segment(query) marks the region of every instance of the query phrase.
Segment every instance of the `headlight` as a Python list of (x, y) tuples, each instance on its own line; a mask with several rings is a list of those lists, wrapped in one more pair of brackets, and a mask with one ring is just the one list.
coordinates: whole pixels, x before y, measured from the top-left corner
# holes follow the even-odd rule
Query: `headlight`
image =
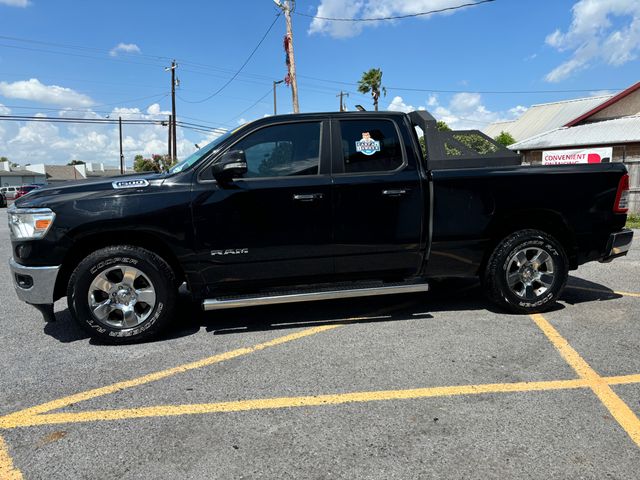
[(8, 210), (8, 222), (12, 238), (18, 240), (34, 240), (43, 238), (49, 230), (55, 219), (55, 213), (51, 210), (47, 208), (26, 208), (22, 209), (13, 207)]

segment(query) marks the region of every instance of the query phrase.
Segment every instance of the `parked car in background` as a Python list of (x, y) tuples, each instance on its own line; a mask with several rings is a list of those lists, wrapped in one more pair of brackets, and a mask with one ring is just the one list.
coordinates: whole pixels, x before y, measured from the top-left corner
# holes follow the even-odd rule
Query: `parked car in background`
[(19, 186), (15, 194), (14, 199), (17, 199), (36, 189), (41, 188), (41, 186), (39, 185), (24, 185), (20, 187)]
[(5, 196), (6, 200), (11, 200), (15, 199), (15, 195), (19, 187), (17, 186), (6, 186), (0, 188), (0, 192)]

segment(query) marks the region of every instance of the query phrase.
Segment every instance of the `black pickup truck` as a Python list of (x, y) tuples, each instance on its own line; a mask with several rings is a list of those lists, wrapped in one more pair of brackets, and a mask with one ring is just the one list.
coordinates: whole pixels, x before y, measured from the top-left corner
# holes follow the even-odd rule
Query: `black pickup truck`
[(220, 137), (163, 174), (135, 175), (37, 190), (16, 201), (8, 213), (13, 255), (10, 264), (17, 295), (53, 319), (53, 302), (66, 295), (73, 318), (96, 338), (115, 343), (150, 338), (179, 316), (176, 307), (179, 286), (184, 284), (204, 310), (315, 300), (428, 291), (428, 281), (445, 277), (479, 277), (489, 298), (511, 312), (531, 313), (546, 310), (559, 298), (571, 270), (588, 261), (607, 261), (627, 253), (634, 233), (625, 229), (629, 183), (625, 166), (619, 163), (566, 166), (520, 166), (520, 158), (477, 131), (440, 132), (430, 113), (352, 112), (277, 116), (258, 120)]

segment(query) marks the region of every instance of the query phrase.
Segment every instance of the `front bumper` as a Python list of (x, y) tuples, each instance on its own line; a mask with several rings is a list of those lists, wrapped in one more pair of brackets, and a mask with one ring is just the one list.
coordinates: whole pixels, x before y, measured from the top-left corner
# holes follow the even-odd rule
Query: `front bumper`
[(606, 254), (604, 258), (600, 260), (603, 263), (609, 262), (618, 257), (626, 255), (631, 246), (633, 238), (633, 231), (629, 229), (623, 229), (622, 231), (611, 234), (607, 243)]
[(56, 280), (61, 266), (45, 267), (28, 267), (18, 264), (14, 259), (10, 259), (9, 264), (12, 274), (13, 281), (16, 292), (19, 299), (28, 303), (36, 305), (54, 304), (54, 292)]

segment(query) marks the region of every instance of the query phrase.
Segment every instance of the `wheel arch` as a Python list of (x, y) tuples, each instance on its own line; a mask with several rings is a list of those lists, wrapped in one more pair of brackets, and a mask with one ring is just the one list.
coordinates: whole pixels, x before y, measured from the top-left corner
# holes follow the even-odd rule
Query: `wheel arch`
[(481, 276), (493, 251), (504, 238), (517, 231), (527, 229), (533, 229), (542, 231), (555, 238), (564, 249), (568, 259), (570, 269), (578, 268), (577, 242), (574, 233), (565, 217), (557, 211), (541, 209), (529, 209), (496, 218), (489, 229), (490, 243), (485, 253), (480, 270)]
[[(175, 254), (168, 245), (156, 236), (150, 233), (133, 231), (115, 231), (95, 233), (85, 236), (73, 243), (64, 259), (56, 281), (54, 292), (55, 300), (66, 296), (67, 285), (73, 271), (86, 256), (99, 249), (116, 245), (129, 245), (144, 248), (162, 257), (170, 265), (179, 283), (185, 280), (186, 276)], [(119, 237), (124, 240), (114, 240)]]

